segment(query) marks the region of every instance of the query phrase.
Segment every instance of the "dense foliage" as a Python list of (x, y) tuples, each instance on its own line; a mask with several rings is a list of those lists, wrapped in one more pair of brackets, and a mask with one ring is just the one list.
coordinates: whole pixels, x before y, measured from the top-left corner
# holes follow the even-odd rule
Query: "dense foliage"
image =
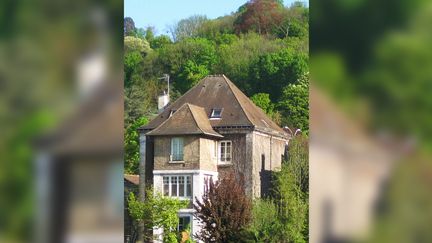
[[(178, 218), (177, 212), (178, 214), (179, 209), (184, 208), (188, 205), (189, 201), (180, 201), (179, 199), (168, 197), (164, 197), (158, 193), (154, 194), (152, 189), (148, 190), (146, 201), (142, 202), (134, 197), (136, 196), (132, 193), (129, 194), (128, 203), (129, 207), (128, 209), (131, 217), (139, 223), (143, 223), (145, 229), (151, 229), (155, 227), (163, 229), (163, 242), (173, 243), (177, 243), (180, 236), (179, 232), (177, 232)], [(152, 239), (145, 239), (148, 240)]]
[(274, 198), (270, 199), (260, 199), (255, 201), (252, 210), (252, 221), (248, 228), (255, 242), (308, 242), (308, 193), (309, 187), (308, 183), (309, 179), (308, 166), (308, 147), (306, 137), (297, 137), (290, 143), (289, 158), (282, 167), (281, 171), (276, 174), (275, 179)]
[[(164, 35), (155, 36), (156, 30), (150, 27), (145, 29), (136, 27), (131, 18), (126, 17), (124, 29), (125, 35), (125, 125), (126, 133), (132, 132), (129, 128), (143, 117), (150, 119), (154, 117), (157, 107), (157, 96), (166, 90), (166, 82), (159, 80), (165, 73), (170, 75), (170, 97), (172, 101), (191, 88), (201, 79), (210, 74), (226, 74), (247, 96), (268, 97), (268, 107), (263, 110), (281, 126), (289, 126), (295, 129), (300, 128), (307, 133), (308, 111), (307, 107), (308, 93), (302, 81), (308, 72), (308, 21), (309, 9), (299, 2), (287, 7), (282, 5), (280, 0), (253, 0), (241, 6), (235, 13), (214, 19), (209, 19), (204, 16), (198, 15), (181, 20), (170, 28), (171, 37)], [(127, 162), (126, 171), (137, 173), (137, 165)], [(133, 151), (129, 149), (126, 153), (126, 158), (133, 158)], [(125, 137), (134, 137), (127, 133)], [(265, 12), (259, 11), (264, 8)]]
[(140, 156), (139, 158), (139, 134), (137, 129), (147, 123), (148, 119), (144, 117), (140, 117), (142, 118), (138, 119), (133, 123), (127, 127), (125, 134), (124, 143), (125, 157), (124, 155), (125, 163), (124, 161), (125, 167), (125, 173), (130, 174), (136, 173), (138, 170)]
[(202, 230), (195, 236), (199, 239), (205, 242), (233, 242), (242, 239), (245, 227), (249, 223), (251, 215), (250, 213), (251, 207), (250, 199), (246, 196), (244, 188), (244, 182), (243, 178), (237, 179), (235, 175), (232, 173), (215, 182), (211, 179), (206, 183), (204, 194), (202, 198), (195, 198), (194, 209), (196, 210), (195, 217), (199, 219), (203, 224)]

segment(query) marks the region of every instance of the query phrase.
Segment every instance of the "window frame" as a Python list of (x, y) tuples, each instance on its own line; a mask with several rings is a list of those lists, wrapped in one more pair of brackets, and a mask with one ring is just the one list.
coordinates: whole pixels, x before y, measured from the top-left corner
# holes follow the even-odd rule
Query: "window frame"
[(190, 233), (192, 237), (193, 233), (192, 231), (193, 227), (192, 228), (193, 221), (193, 216), (188, 214), (189, 215), (187, 215), (182, 214), (178, 216), (179, 220), (177, 226), (177, 231), (180, 232), (184, 232), (186, 230), (185, 226), (187, 225), (183, 225), (183, 231), (180, 231), (180, 218), (189, 218), (189, 223), (191, 232)]
[(178, 110), (175, 109), (174, 109), (170, 110), (169, 118), (170, 117)]
[[(210, 119), (220, 119), (222, 118), (223, 108), (214, 108), (211, 110)], [(220, 111), (220, 114), (219, 115), (215, 115), (215, 111)]]
[[(183, 163), (184, 161), (184, 138), (182, 137), (172, 137), (170, 141), (170, 153), (169, 162), (172, 163)], [(174, 156), (175, 148), (176, 145), (174, 143), (175, 140), (180, 141), (181, 141), (181, 148), (180, 147), (180, 143), (178, 144), (177, 145), (179, 150), (181, 149), (181, 152), (179, 157)]]
[[(183, 199), (188, 200), (192, 199), (193, 195), (193, 175), (189, 174), (165, 174), (167, 175), (162, 175), (162, 193), (165, 197), (169, 197)], [(181, 177), (183, 181), (183, 196), (180, 196), (180, 180)], [(173, 190), (172, 190), (174, 185), (175, 185), (176, 189), (176, 195), (172, 194)], [(175, 178), (176, 183), (174, 184), (173, 183), (173, 178)], [(190, 193), (188, 196), (188, 188), (190, 188)], [(168, 189), (168, 194), (166, 190), (166, 189), (166, 185)], [(165, 182), (168, 181), (168, 184)], [(190, 187), (187, 186), (190, 185)]]
[[(218, 141), (218, 164), (232, 164), (232, 160), (233, 158), (232, 156), (233, 144), (231, 140), (220, 140), (222, 141)], [(223, 162), (222, 159), (222, 144), (225, 143), (224, 155), (225, 160)], [(229, 143), (230, 145), (229, 153), (225, 152), (227, 151), (227, 147), (226, 144)], [(229, 161), (226, 160), (228, 153), (229, 155)]]

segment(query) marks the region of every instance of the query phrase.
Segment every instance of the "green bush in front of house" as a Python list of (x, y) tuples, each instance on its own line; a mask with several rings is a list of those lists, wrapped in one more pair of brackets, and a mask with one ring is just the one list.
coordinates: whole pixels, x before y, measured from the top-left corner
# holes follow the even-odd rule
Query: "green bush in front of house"
[(159, 193), (153, 194), (153, 189), (147, 189), (147, 196), (145, 201), (138, 200), (133, 193), (129, 194), (128, 201), (130, 216), (135, 219), (138, 223), (143, 222), (145, 229), (151, 229), (155, 227), (163, 229), (163, 242), (172, 243), (177, 243), (179, 234), (177, 230), (178, 220), (178, 211), (182, 208), (187, 207), (189, 202), (169, 197), (164, 197)]

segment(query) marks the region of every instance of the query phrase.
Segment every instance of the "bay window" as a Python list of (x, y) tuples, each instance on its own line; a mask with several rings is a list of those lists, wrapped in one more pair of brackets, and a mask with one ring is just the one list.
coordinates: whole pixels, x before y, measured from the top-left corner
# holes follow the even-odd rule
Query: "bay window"
[(175, 197), (186, 197), (191, 198), (192, 196), (192, 176), (190, 175), (165, 175), (167, 176), (163, 176), (163, 194), (164, 196)]

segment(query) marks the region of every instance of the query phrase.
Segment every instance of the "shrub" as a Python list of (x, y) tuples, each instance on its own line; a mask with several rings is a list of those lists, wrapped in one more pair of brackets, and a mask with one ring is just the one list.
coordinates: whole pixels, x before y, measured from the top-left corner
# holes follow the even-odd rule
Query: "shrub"
[(201, 231), (195, 236), (199, 239), (205, 242), (230, 242), (239, 240), (244, 236), (245, 228), (250, 221), (251, 217), (251, 201), (246, 195), (244, 189), (244, 182), (243, 178), (237, 179), (233, 173), (216, 182), (211, 179), (206, 183), (204, 195), (201, 199), (195, 198), (194, 208), (196, 211), (195, 215), (203, 224)]

